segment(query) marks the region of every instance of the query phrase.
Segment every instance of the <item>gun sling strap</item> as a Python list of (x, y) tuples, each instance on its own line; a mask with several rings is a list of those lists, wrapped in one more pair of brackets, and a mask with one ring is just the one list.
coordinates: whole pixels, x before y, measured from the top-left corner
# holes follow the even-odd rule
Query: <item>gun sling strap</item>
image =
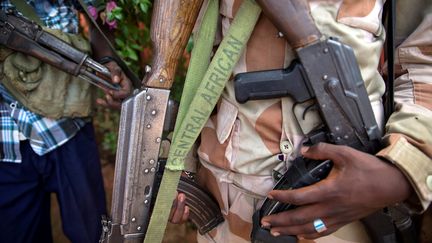
[(261, 11), (257, 4), (251, 0), (244, 1), (237, 14), (227, 34), (221, 43), (210, 64), (208, 65), (217, 24), (219, 4), (217, 0), (210, 0), (209, 4), (199, 31), (192, 54), (190, 67), (187, 74), (174, 133), (173, 143), (171, 147), (166, 167), (157, 197), (144, 242), (149, 243), (161, 242), (164, 234), (172, 203), (176, 195), (176, 191), (181, 172), (184, 168), (184, 160), (216, 104), (222, 91), (242, 53), (244, 47), (250, 36)]
[(394, 109), (394, 80), (395, 76), (394, 65), (395, 38), (396, 12), (395, 8), (396, 8), (395, 0), (387, 0), (384, 6), (383, 21), (386, 26), (386, 29), (385, 58), (387, 61), (387, 73), (385, 99), (384, 109), (385, 113), (385, 119), (387, 122)]

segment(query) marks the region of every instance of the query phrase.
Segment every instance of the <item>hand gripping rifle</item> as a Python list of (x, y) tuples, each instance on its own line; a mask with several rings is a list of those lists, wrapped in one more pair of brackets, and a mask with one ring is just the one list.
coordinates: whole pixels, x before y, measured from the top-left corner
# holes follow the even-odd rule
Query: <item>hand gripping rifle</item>
[[(314, 24), (306, 1), (301, 0), (279, 1), (263, 1), (258, 1), (267, 16), (285, 36), (289, 43), (296, 51), (298, 59), (285, 69), (254, 72), (239, 74), (235, 77), (235, 89), (236, 99), (241, 103), (251, 100), (273, 98), (289, 96), (295, 100), (296, 104), (312, 100), (318, 109), (323, 125), (306, 134), (307, 144), (311, 145), (321, 142), (350, 146), (361, 151), (373, 154), (380, 148), (381, 133), (375, 120), (374, 115), (354, 53), (351, 47), (340, 42), (334, 38), (321, 39), (321, 34)], [(330, 160), (320, 161), (299, 157), (293, 161), (291, 166), (275, 185), (274, 189), (295, 189), (313, 184), (325, 178), (333, 167)], [(251, 237), (253, 242), (297, 242), (296, 237), (290, 236), (273, 237), (268, 230), (260, 227), (260, 221), (263, 216), (277, 213), (294, 208), (295, 205), (285, 204), (267, 198), (264, 202), (262, 208), (253, 215), (253, 231)], [(286, 16), (279, 19), (273, 16)]]
[[(166, 118), (173, 115), (169, 111), (169, 95), (175, 72), (178, 59), (182, 54), (197, 17), (202, 0), (161, 0), (154, 3), (151, 31), (154, 54), (152, 69), (147, 74), (144, 80), (145, 87), (139, 92), (122, 103), (119, 133), (112, 201), (111, 218), (103, 221), (103, 230), (101, 242), (142, 242), (146, 233), (163, 171), (165, 161), (160, 158), (160, 149), (163, 138), (163, 126), (171, 122)], [(199, 232), (204, 235), (223, 220), (219, 207), (213, 198), (195, 183), (186, 177), (182, 177), (177, 190), (186, 194), (186, 203), (190, 208), (190, 218), (197, 226)]]
[(106, 89), (119, 90), (119, 85), (111, 83), (111, 75), (109, 71), (106, 67), (92, 59), (85, 53), (75, 48), (69, 44), (55, 36), (43, 30), (41, 26), (16, 12), (11, 10), (5, 11), (0, 11), (0, 44), (11, 49), (34, 57), (63, 71), (74, 76), (77, 76), (101, 88)]

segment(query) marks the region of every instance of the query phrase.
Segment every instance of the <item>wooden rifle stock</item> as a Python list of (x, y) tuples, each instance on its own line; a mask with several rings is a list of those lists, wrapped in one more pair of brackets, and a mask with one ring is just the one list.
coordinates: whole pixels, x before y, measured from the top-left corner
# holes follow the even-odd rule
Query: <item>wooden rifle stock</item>
[(145, 86), (150, 87), (170, 89), (172, 85), (178, 61), (182, 54), (193, 28), (203, 0), (190, 0), (186, 1), (170, 0), (155, 1), (152, 17), (151, 32), (151, 36), (153, 48), (153, 61), (151, 73), (145, 78), (144, 82)]
[(283, 33), (285, 38), (291, 46), (295, 49), (306, 46), (319, 40), (321, 36), (320, 32), (317, 28), (312, 18), (308, 4), (306, 0), (255, 0), (261, 7), (266, 17), (270, 19), (273, 24), (277, 27), (279, 31)]

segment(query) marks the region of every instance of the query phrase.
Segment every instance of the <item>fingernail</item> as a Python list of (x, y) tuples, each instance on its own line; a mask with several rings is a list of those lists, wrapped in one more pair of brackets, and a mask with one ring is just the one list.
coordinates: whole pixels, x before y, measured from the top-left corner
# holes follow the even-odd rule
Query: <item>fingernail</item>
[(267, 228), (268, 230), (271, 226), (272, 225), (268, 222), (263, 221), (261, 225), (262, 228)]
[(305, 239), (304, 236), (299, 235), (296, 237), (300, 240), (304, 240)]
[(182, 194), (179, 195), (179, 200), (180, 202), (184, 202), (185, 198), (186, 197)]
[(309, 149), (310, 148), (306, 146), (302, 146), (301, 148), (301, 152), (302, 154), (306, 153)]
[(275, 237), (276, 237), (280, 236), (280, 233), (276, 231), (272, 231), (271, 234)]
[(274, 197), (270, 194), (268, 194), (267, 197), (268, 198), (272, 200), (273, 198)]

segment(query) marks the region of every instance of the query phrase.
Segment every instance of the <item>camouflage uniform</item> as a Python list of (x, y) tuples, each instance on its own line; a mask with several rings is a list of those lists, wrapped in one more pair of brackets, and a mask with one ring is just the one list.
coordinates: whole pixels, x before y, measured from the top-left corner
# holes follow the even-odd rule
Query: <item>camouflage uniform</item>
[[(252, 225), (252, 215), (261, 205), (264, 198), (274, 185), (272, 175), (275, 171), (284, 172), (290, 165), (289, 161), (297, 157), (305, 134), (321, 122), (316, 111), (306, 111), (306, 118), (298, 123), (295, 115), (302, 114), (306, 107), (294, 106), (293, 100), (288, 97), (268, 100), (250, 101), (242, 105), (235, 101), (233, 82), (229, 81), (217, 106), (217, 113), (209, 119), (201, 134), (201, 143), (198, 149), (201, 166), (198, 176), (206, 179), (202, 181), (217, 199), (220, 205), (226, 221), (206, 236), (198, 236), (199, 242), (248, 242)], [(398, 76), (396, 83), (396, 94), (397, 108), (385, 128), (385, 134), (387, 147), (378, 154), (396, 164), (410, 180), (417, 193), (410, 201), (411, 208), (421, 211), (426, 208), (432, 199), (432, 131), (431, 127), (432, 111), (432, 55), (432, 14), (417, 14), (417, 23), (406, 23), (404, 33), (398, 36), (398, 40), (403, 40), (396, 53), (397, 58)], [(378, 124), (384, 129), (383, 111), (381, 98), (385, 90), (385, 85), (379, 70), (379, 62), (385, 34), (381, 21), (383, 6), (383, 0), (310, 0), (311, 13), (320, 31), (327, 36), (337, 36), (340, 41), (349, 45), (354, 49)], [(261, 15), (243, 54), (235, 68), (234, 73), (283, 68), (288, 66), (293, 58), (293, 51), (278, 31), (265, 16)], [(332, 235), (318, 239), (314, 242), (369, 242), (363, 226), (357, 221), (342, 228)], [(221, 26), (220, 31), (221, 38), (226, 33), (240, 5), (243, 0), (222, 0), (220, 7)], [(422, 5), (424, 1), (415, 1), (418, 5)], [(401, 4), (413, 1), (397, 1)], [(406, 38), (418, 26), (413, 34)]]

